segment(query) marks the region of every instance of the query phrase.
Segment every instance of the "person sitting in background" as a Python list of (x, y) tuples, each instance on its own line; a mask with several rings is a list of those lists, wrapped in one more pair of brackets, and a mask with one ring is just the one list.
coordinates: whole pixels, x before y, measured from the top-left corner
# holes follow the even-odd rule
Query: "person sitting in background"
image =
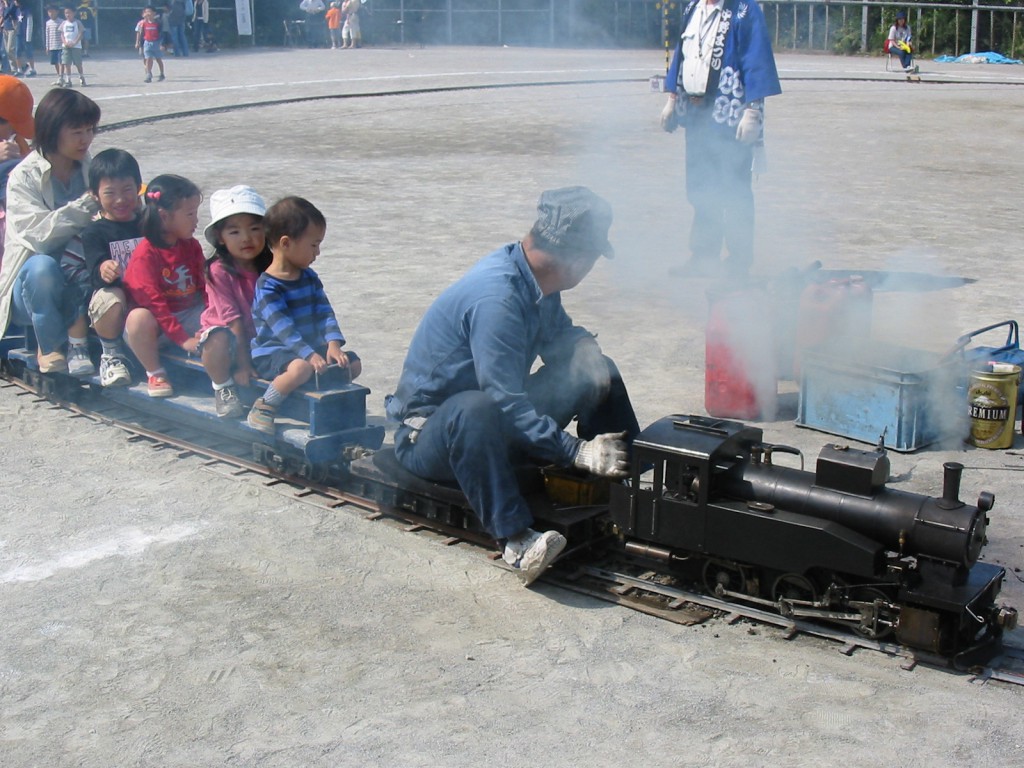
[(912, 33), (907, 21), (906, 13), (898, 10), (894, 23), (890, 28), (885, 47), (886, 53), (898, 56), (902, 67), (905, 72), (914, 73), (919, 69), (913, 64), (912, 47), (911, 41)]

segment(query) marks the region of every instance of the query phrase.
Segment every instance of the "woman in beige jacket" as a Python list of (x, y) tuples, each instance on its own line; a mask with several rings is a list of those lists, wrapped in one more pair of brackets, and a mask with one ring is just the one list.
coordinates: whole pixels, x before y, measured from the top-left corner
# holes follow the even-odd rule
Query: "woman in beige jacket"
[(81, 249), (80, 233), (98, 211), (98, 205), (88, 188), (89, 151), (100, 116), (100, 107), (89, 98), (72, 89), (53, 89), (44, 96), (36, 109), (34, 150), (11, 172), (8, 184), (7, 219), (4, 260), (0, 272), (0, 332), (5, 332), (11, 322), (34, 329), (38, 345), (37, 359), (41, 373), (68, 371), (64, 351), (68, 330), (81, 314), (61, 272), (60, 259), (66, 249)]

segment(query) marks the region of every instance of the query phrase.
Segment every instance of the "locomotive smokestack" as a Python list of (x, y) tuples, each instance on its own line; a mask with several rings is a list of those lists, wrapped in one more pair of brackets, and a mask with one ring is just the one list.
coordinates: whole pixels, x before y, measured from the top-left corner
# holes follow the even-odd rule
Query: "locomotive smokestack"
[(945, 462), (943, 466), (944, 471), (942, 500), (948, 504), (942, 505), (947, 507), (960, 504), (959, 496), (961, 477), (964, 466), (957, 462)]

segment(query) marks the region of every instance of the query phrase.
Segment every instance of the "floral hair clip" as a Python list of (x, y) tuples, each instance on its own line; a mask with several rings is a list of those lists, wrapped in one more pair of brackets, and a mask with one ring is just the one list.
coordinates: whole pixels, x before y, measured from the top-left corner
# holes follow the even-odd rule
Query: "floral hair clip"
[(151, 191), (146, 193), (146, 197), (151, 200), (155, 201), (159, 201), (162, 193), (158, 190), (156, 191)]

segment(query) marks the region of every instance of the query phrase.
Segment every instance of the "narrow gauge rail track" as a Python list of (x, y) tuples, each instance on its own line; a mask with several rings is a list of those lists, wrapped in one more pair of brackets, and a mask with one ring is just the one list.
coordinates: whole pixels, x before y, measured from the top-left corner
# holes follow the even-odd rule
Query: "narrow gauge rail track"
[[(312, 95), (228, 104), (147, 116), (103, 124), (98, 128), (97, 133), (107, 133), (165, 121), (227, 113), (265, 107), (284, 106), (317, 101), (368, 99), (387, 97), (526, 88), (541, 88), (632, 83), (643, 84), (648, 82), (648, 78), (623, 77), (595, 79), (586, 78), (543, 81), (457, 85)], [(891, 76), (836, 76), (784, 75), (779, 78), (785, 82), (854, 82), (903, 84), (905, 80)], [(957, 78), (926, 75), (927, 79), (915, 82), (917, 84), (940, 85), (980, 85), (1024, 87), (1024, 81), (1001, 81), (978, 78)]]
[[(130, 441), (144, 442), (159, 450), (175, 450), (179, 458), (202, 458), (206, 470), (239, 480), (258, 479), (263, 485), (296, 500), (330, 510), (353, 508), (369, 520), (389, 521), (406, 531), (440, 536), (444, 545), (470, 544), (494, 564), (506, 569), (487, 536), (448, 526), (400, 508), (383, 505), (311, 478), (288, 473), (254, 460), (252, 444), (216, 437), (87, 393), (80, 403), (71, 403), (5, 373), (0, 374), (1, 387), (67, 412), (71, 418), (82, 418), (124, 431)], [(650, 566), (599, 550), (599, 545), (592, 542), (566, 552), (542, 580), (549, 584), (683, 625), (695, 625), (717, 617), (732, 625), (742, 620), (777, 629), (784, 641), (806, 635), (832, 641), (845, 656), (861, 649), (879, 652), (899, 660), (901, 668), (909, 671), (920, 665), (951, 669), (950, 659), (863, 637), (825, 625), (787, 617), (766, 610), (697, 593), (676, 584), (673, 577), (650, 570)], [(971, 674), (971, 681), (984, 682), (991, 680), (1024, 686), (1024, 648), (1005, 645), (1000, 655), (984, 666), (955, 670)]]

